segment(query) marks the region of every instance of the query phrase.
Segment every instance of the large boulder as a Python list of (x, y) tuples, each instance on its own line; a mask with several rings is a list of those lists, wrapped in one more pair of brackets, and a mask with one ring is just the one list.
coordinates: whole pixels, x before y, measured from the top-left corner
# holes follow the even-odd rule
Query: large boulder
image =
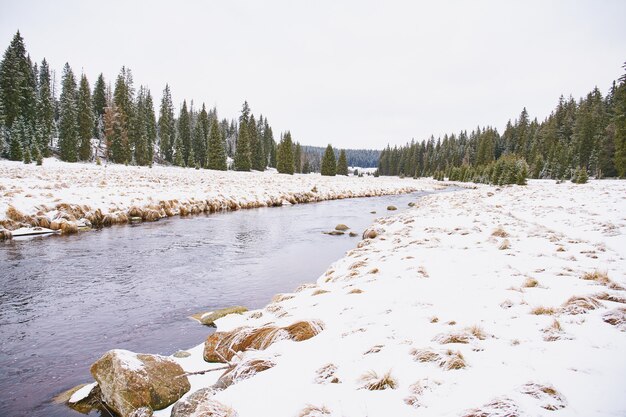
[(228, 407), (213, 399), (215, 392), (214, 388), (203, 388), (193, 393), (187, 397), (177, 402), (173, 407), (171, 413), (171, 417), (237, 417), (237, 413), (232, 408)]
[(261, 358), (254, 358), (252, 359), (244, 360), (222, 374), (218, 380), (213, 386), (214, 389), (219, 390), (223, 390), (236, 383), (252, 377), (258, 373), (272, 368), (275, 364), (272, 360)]
[(136, 411), (143, 415), (147, 411), (138, 409), (146, 407), (152, 410), (159, 410), (167, 407), (182, 397), (190, 388), (190, 384), (184, 371), (177, 363), (170, 359), (159, 355), (139, 354), (124, 350), (110, 350), (91, 366), (91, 373), (100, 387), (102, 399), (107, 406), (123, 417), (130, 417)]
[(323, 324), (316, 321), (300, 321), (289, 326), (283, 327), (266, 326), (258, 328), (244, 327), (238, 328), (228, 332), (217, 332), (209, 336), (205, 342), (204, 351), (204, 360), (208, 362), (228, 362), (236, 353), (250, 349), (263, 350), (278, 341), (283, 340), (303, 341), (315, 336), (323, 330)]

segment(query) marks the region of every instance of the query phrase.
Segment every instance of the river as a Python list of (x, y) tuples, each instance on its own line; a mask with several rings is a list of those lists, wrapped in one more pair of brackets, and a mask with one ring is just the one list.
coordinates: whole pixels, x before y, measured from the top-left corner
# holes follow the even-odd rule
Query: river
[[(377, 216), (388, 216), (387, 205), (396, 205), (401, 211), (425, 192), (405, 195), (360, 198), (169, 219), (157, 222), (113, 227), (77, 235), (22, 238), (0, 243), (0, 415), (15, 417), (76, 417), (81, 415), (51, 400), (55, 395), (78, 384), (92, 381), (88, 367), (109, 349), (121, 348), (133, 351), (168, 355), (201, 343), (213, 330), (187, 318), (190, 314), (235, 305), (244, 305), (251, 309), (264, 307), (276, 293), (292, 291), (302, 283), (315, 281), (332, 263), (357, 244), (363, 231)], [(321, 233), (333, 229), (337, 223), (345, 223), (358, 233), (359, 237), (331, 236)]]

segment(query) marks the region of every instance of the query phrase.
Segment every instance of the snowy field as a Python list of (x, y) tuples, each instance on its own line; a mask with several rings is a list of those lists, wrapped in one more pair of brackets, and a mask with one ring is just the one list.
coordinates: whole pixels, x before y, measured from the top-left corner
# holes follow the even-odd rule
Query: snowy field
[[(340, 198), (393, 194), (441, 188), (441, 184), (426, 180), (362, 177), (323, 177), (318, 174), (284, 176), (275, 172), (227, 172), (156, 166), (152, 168), (117, 165), (99, 166), (94, 164), (64, 163), (49, 157), (42, 166), (0, 160), (0, 221), (10, 219), (36, 226), (50, 227), (58, 229), (63, 221), (72, 222), (85, 218), (94, 223), (126, 223), (130, 217), (141, 217), (145, 220), (154, 220), (167, 216), (234, 209), (319, 201)], [(16, 223), (5, 222), (5, 227), (12, 229), (17, 227)], [(6, 213), (10, 205), (17, 210)]]
[[(265, 309), (225, 317), (217, 321), (218, 332), (245, 332), (241, 327), (288, 326), (300, 320), (320, 324), (319, 334), (298, 343), (285, 333), (275, 335), (264, 350), (248, 350), (229, 359), (237, 366), (233, 385), (202, 397), (204, 408), (220, 411), (210, 415), (268, 416), (566, 416), (626, 416), (626, 290), (626, 181), (592, 181), (585, 185), (559, 184), (552, 181), (531, 181), (527, 187), (488, 187), (432, 195), (419, 200), (418, 206), (395, 216), (380, 218), (371, 230), (376, 230), (332, 266), (315, 284), (305, 285), (289, 294), (278, 295)], [(188, 372), (224, 366), (202, 361), (204, 346), (199, 344), (188, 358), (174, 359)], [(182, 401), (200, 388), (212, 386), (223, 371), (189, 377), (192, 387)], [(154, 415), (170, 416), (170, 407)], [(265, 363), (255, 374), (253, 364)]]

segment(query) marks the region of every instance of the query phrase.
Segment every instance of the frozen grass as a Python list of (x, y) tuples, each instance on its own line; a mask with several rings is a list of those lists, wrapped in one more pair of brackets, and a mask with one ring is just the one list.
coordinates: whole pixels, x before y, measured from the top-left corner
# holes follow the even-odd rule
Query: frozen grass
[(500, 250), (505, 250), (510, 248), (511, 246), (510, 242), (508, 239), (504, 239), (501, 243), (498, 248)]
[(571, 296), (562, 306), (561, 311), (562, 313), (571, 315), (584, 314), (591, 310), (594, 310), (603, 306), (600, 303), (592, 297), (586, 296)]
[(621, 285), (611, 280), (608, 275), (607, 271), (601, 271), (595, 270), (597, 271), (585, 273), (582, 277), (583, 281), (584, 280), (594, 281), (611, 289), (616, 290), (624, 290), (625, 288)]
[(522, 415), (517, 404), (510, 399), (505, 397), (495, 399), (479, 408), (468, 410), (462, 414), (462, 417), (521, 417)]
[(509, 233), (508, 233), (500, 226), (494, 230), (491, 235), (496, 237), (500, 237), (503, 238), (509, 237)]
[(331, 411), (325, 406), (315, 406), (309, 404), (302, 410), (298, 413), (298, 417), (316, 417), (331, 416)]
[(556, 314), (557, 310), (555, 308), (551, 307), (537, 306), (530, 311), (531, 314), (536, 315), (552, 315)]
[(341, 382), (339, 378), (335, 374), (337, 370), (337, 366), (331, 363), (326, 365), (325, 365), (320, 368), (316, 371), (315, 383), (320, 384), (336, 384)]
[(360, 377), (360, 382), (363, 384), (361, 388), (371, 391), (390, 389), (397, 389), (397, 381), (394, 379), (389, 371), (384, 374), (380, 376), (374, 371), (369, 371)]
[(528, 288), (533, 288), (538, 286), (539, 284), (539, 282), (535, 279), (530, 277), (526, 279), (522, 285), (523, 287)]

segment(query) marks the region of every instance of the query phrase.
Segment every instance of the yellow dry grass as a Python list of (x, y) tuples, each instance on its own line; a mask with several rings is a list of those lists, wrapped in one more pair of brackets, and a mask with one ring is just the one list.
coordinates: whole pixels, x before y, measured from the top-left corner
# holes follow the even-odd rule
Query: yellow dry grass
[(369, 371), (360, 377), (360, 382), (363, 384), (361, 388), (372, 391), (377, 390), (396, 389), (398, 384), (394, 377), (391, 375), (391, 371), (388, 371), (380, 377), (375, 371)]

